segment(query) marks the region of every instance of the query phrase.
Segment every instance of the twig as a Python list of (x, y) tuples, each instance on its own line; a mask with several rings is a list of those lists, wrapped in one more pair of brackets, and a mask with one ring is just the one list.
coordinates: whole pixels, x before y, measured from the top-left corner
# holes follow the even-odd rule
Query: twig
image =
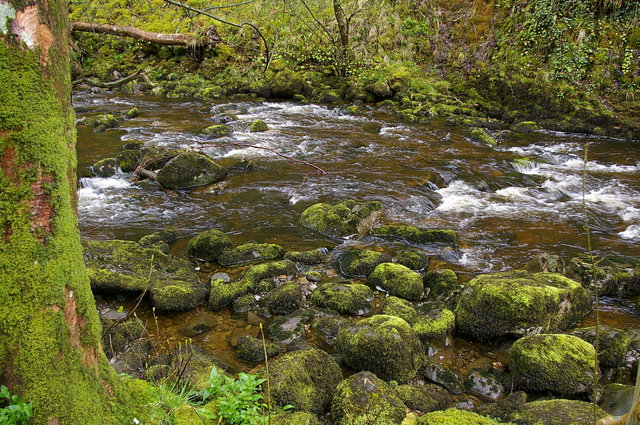
[(306, 161), (291, 157), (278, 152), (272, 149), (260, 146), (255, 145), (236, 142), (225, 143), (225, 144), (239, 147), (259, 149), (267, 151), (285, 159), (295, 162), (303, 164), (316, 170), (319, 174), (323, 175), (327, 173), (321, 168), (313, 164)]
[(80, 84), (87, 84), (91, 86), (103, 88), (111, 88), (118, 87), (136, 79), (140, 78), (144, 78), (146, 75), (142, 73), (142, 70), (138, 70), (131, 74), (121, 79), (115, 81), (109, 82), (103, 82), (93, 79), (87, 78), (83, 78), (73, 81), (72, 85), (76, 86)]

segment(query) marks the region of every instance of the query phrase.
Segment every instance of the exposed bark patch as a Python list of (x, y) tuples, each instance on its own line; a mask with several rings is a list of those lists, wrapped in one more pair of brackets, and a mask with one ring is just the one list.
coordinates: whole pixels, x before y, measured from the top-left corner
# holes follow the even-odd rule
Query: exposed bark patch
[(57, 418), (49, 418), (47, 422), (47, 425), (59, 425), (59, 419)]
[(84, 319), (78, 315), (76, 300), (74, 296), (73, 291), (67, 288), (65, 291), (65, 297), (64, 316), (70, 332), (70, 339), (72, 346), (82, 353), (82, 362), (85, 367), (91, 367), (97, 370), (98, 358), (96, 349), (92, 347), (84, 347), (81, 342), (81, 333), (84, 326)]
[[(16, 171), (16, 160), (17, 156), (15, 147), (10, 146), (6, 146), (0, 158), (0, 168), (5, 176), (8, 178), (11, 183), (15, 185), (18, 183), (18, 179)], [(4, 133), (0, 131), (0, 137), (6, 137)]]
[(5, 226), (3, 238), (5, 243), (9, 242), (13, 234), (13, 228), (11, 224), (12, 223), (5, 223)]
[(37, 5), (30, 5), (16, 12), (16, 17), (11, 26), (11, 32), (31, 50), (39, 46), (41, 50), (40, 62), (43, 66), (48, 64), (48, 52), (53, 42), (53, 35), (47, 26), (40, 22), (40, 15)]
[(45, 173), (41, 170), (39, 177), (31, 186), (34, 197), (30, 202), (30, 208), (32, 216), (31, 230), (34, 235), (40, 242), (44, 242), (51, 233), (52, 229), (52, 223), (55, 213), (55, 209), (51, 202), (51, 197), (47, 192), (47, 186), (53, 183), (54, 179), (54, 175)]

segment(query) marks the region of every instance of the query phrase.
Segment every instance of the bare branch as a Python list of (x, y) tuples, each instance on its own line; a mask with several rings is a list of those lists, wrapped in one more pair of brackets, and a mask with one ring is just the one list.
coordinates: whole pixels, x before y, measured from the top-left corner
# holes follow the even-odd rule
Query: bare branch
[(130, 75), (118, 80), (110, 82), (103, 82), (93, 79), (87, 78), (83, 78), (73, 81), (73, 87), (81, 84), (85, 84), (96, 87), (105, 88), (112, 88), (121, 86), (129, 82), (137, 79), (147, 77), (141, 70), (137, 70), (137, 71)]
[(193, 35), (174, 33), (170, 34), (166, 33), (156, 33), (143, 30), (129, 26), (124, 26), (99, 24), (80, 22), (71, 22), (72, 31), (76, 31), (96, 33), (108, 34), (133, 38), (157, 44), (165, 45), (190, 46), (197, 44), (197, 40)]

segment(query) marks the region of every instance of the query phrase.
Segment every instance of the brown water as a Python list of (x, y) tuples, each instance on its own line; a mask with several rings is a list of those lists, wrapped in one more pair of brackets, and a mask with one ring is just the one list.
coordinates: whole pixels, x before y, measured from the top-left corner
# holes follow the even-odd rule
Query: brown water
[[(437, 120), (428, 125), (410, 125), (371, 109), (362, 116), (349, 116), (340, 108), (284, 103), (178, 100), (150, 97), (122, 97), (114, 94), (79, 92), (73, 97), (80, 117), (100, 112), (122, 113), (136, 105), (142, 114), (116, 129), (96, 134), (83, 125), (78, 125), (78, 151), (81, 180), (79, 213), (82, 236), (91, 239), (135, 239), (159, 229), (177, 228), (182, 238), (171, 249), (182, 253), (186, 239), (198, 232), (212, 227), (228, 233), (236, 245), (248, 241), (279, 243), (289, 250), (358, 245), (393, 251), (398, 246), (377, 240), (357, 241), (332, 239), (299, 226), (300, 212), (315, 202), (335, 202), (349, 198), (361, 201), (381, 200), (386, 206), (385, 221), (429, 227), (456, 228), (464, 239), (460, 250), (443, 253), (431, 247), (419, 247), (443, 264), (460, 272), (465, 279), (477, 273), (522, 267), (537, 253), (546, 252), (569, 256), (584, 252), (582, 169), (585, 145), (589, 146), (584, 196), (590, 219), (596, 254), (619, 254), (640, 257), (640, 145), (612, 139), (546, 132), (502, 134), (499, 148), (493, 149), (469, 140), (467, 127), (449, 127)], [(234, 158), (250, 159), (258, 169), (231, 174), (220, 187), (181, 192), (165, 192), (155, 183), (130, 184), (126, 174), (107, 179), (91, 178), (87, 167), (99, 159), (115, 156), (123, 144), (132, 139), (151, 145), (195, 148), (221, 161), (232, 162)], [(240, 332), (255, 333), (244, 317), (227, 312), (213, 313), (200, 309), (192, 312), (156, 317), (142, 312), (157, 340), (172, 343), (186, 338), (180, 328), (195, 316), (206, 317), (214, 330), (191, 339), (227, 360), (236, 370), (250, 366), (236, 359), (232, 342)], [(640, 328), (640, 315), (636, 303), (605, 299), (603, 321), (614, 326)], [(202, 129), (210, 125), (217, 110), (232, 102), (240, 120), (231, 123), (233, 135), (211, 142), (199, 136)], [(483, 363), (492, 347), (460, 348), (463, 342), (441, 348), (445, 362), (454, 364), (460, 353), (478, 351), (483, 355), (462, 357)], [(234, 141), (266, 147), (325, 169), (326, 175), (263, 151), (230, 147)], [(265, 133), (248, 133), (248, 124), (255, 119), (263, 119), (272, 129)], [(524, 156), (530, 161), (523, 166), (511, 162)]]

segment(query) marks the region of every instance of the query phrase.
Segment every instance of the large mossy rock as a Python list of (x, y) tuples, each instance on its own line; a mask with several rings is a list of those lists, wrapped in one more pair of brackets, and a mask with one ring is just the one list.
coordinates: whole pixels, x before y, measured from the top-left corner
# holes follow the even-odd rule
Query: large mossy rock
[(142, 247), (138, 243), (131, 241), (113, 240), (109, 241), (83, 241), (84, 258), (92, 288), (97, 291), (104, 291), (122, 293), (130, 292), (138, 293), (148, 289), (153, 303), (159, 310), (177, 311), (195, 308), (205, 300), (207, 293), (205, 285), (199, 282), (197, 275), (188, 261), (164, 253), (156, 249)]
[(460, 239), (459, 235), (456, 231), (449, 229), (432, 229), (420, 228), (412, 226), (398, 225), (382, 225), (372, 229), (371, 234), (379, 237), (404, 240), (410, 243), (423, 245), (432, 244), (438, 244), (457, 245)]
[(396, 390), (399, 397), (409, 409), (426, 413), (444, 408), (450, 401), (450, 395), (448, 391), (439, 385), (431, 384), (416, 384), (412, 385), (400, 385)]
[(287, 405), (293, 405), (296, 410), (310, 412), (320, 415), (328, 410), (334, 391), (342, 379), (342, 373), (338, 364), (330, 355), (319, 349), (311, 348), (303, 350), (290, 352), (279, 357), (271, 363), (269, 368), (271, 396), (275, 404), (282, 406)]
[(364, 371), (355, 374), (341, 382), (338, 386), (331, 405), (331, 417), (334, 424), (339, 425), (366, 424), (385, 425), (398, 425), (404, 419), (407, 407), (397, 395), (394, 388), (371, 372)]
[[(598, 336), (600, 353), (598, 357), (600, 366), (607, 368), (621, 367), (625, 365), (625, 358), (631, 343), (631, 339), (628, 333), (622, 330), (605, 325), (601, 325), (598, 329)], [(573, 330), (571, 334), (584, 340), (595, 346), (596, 338), (596, 326), (581, 328)]]
[(440, 301), (446, 302), (449, 305), (455, 306), (463, 287), (459, 282), (458, 277), (454, 271), (449, 269), (434, 269), (436, 270), (431, 270), (424, 274), (423, 278), (423, 282), (425, 290), (429, 295)]
[(414, 323), (418, 316), (418, 312), (411, 302), (404, 299), (392, 296), (389, 296), (382, 301), (380, 308), (381, 315), (382, 314), (393, 316), (401, 318), (411, 325)]
[(489, 418), (473, 412), (453, 408), (447, 410), (428, 413), (419, 418), (416, 425), (500, 425), (501, 423)]
[(329, 309), (343, 314), (360, 315), (368, 313), (371, 309), (371, 302), (373, 298), (373, 292), (367, 285), (345, 282), (343, 283), (328, 283), (320, 285), (311, 295), (310, 299), (311, 303), (319, 307)]
[(163, 186), (172, 189), (184, 189), (207, 185), (215, 182), (226, 176), (227, 170), (216, 163), (207, 156), (191, 152), (185, 152), (175, 157), (159, 170), (156, 177), (157, 181)]
[(190, 239), (187, 245), (187, 254), (188, 256), (203, 260), (214, 260), (224, 251), (228, 249), (232, 246), (232, 243), (228, 236), (219, 230), (212, 229), (200, 233)]
[(225, 266), (235, 265), (255, 262), (266, 261), (280, 258), (284, 255), (285, 251), (280, 245), (270, 244), (246, 243), (224, 252), (219, 256), (217, 260), (220, 265)]
[(407, 322), (397, 317), (385, 315), (374, 315), (340, 331), (337, 338), (336, 345), (337, 352), (341, 355), (345, 364), (355, 370), (369, 370), (384, 380), (395, 380), (401, 382), (405, 382), (413, 378), (425, 361), (425, 354), (422, 344)]
[(455, 317), (453, 312), (440, 303), (436, 302), (429, 302), (420, 307), (419, 311), (420, 315), (415, 320), (412, 327), (421, 341), (426, 343), (445, 339), (453, 333), (455, 326)]
[(285, 254), (284, 258), (292, 261), (307, 265), (314, 265), (323, 263), (327, 262), (328, 258), (328, 252), (327, 248), (317, 248), (317, 249), (305, 251), (290, 251)]
[(141, 149), (125, 149), (117, 155), (116, 160), (118, 165), (123, 172), (132, 172), (136, 169), (140, 162), (144, 154)]
[(265, 360), (265, 348), (267, 358), (271, 360), (282, 351), (277, 344), (270, 341), (265, 341), (263, 346), (263, 341), (251, 335), (242, 335), (238, 341), (238, 357), (244, 360), (255, 362), (261, 362)]
[(301, 284), (297, 282), (289, 281), (280, 284), (260, 299), (260, 305), (266, 309), (271, 315), (287, 315), (297, 310), (303, 306), (303, 293)]
[(283, 275), (288, 276), (292, 276), (297, 272), (296, 266), (291, 260), (281, 260), (252, 266), (244, 275), (243, 280), (251, 282), (255, 285), (264, 279), (272, 278)]
[(592, 390), (594, 382), (595, 360), (595, 349), (591, 344), (577, 337), (563, 334), (543, 334), (524, 337), (516, 341), (509, 350), (509, 365), (515, 386), (525, 391), (552, 391), (559, 394), (570, 395), (584, 393)]
[(379, 264), (389, 261), (391, 259), (386, 254), (370, 250), (362, 249), (349, 249), (338, 253), (337, 252), (333, 262), (340, 273), (348, 277), (365, 277), (371, 274)]
[(523, 271), (506, 272), (480, 275), (470, 281), (461, 295), (455, 311), (457, 330), (464, 334), (483, 340), (508, 335), (527, 335), (545, 332), (555, 332), (569, 328), (580, 320), (590, 309), (590, 298), (585, 289), (578, 283), (561, 275), (552, 273), (537, 273), (533, 274)]
[(238, 281), (226, 282), (220, 279), (213, 279), (210, 284), (210, 290), (208, 308), (213, 311), (217, 311), (231, 304), (235, 300), (248, 293), (254, 290), (254, 284), (252, 281), (244, 279)]
[[(555, 400), (544, 400), (527, 403), (519, 410), (514, 412), (510, 420), (519, 425), (593, 425), (594, 421), (594, 408), (592, 403), (575, 400), (553, 399)], [(596, 420), (602, 419), (608, 415), (600, 407), (595, 407)]]
[(398, 255), (395, 262), (403, 265), (413, 270), (424, 270), (429, 266), (431, 259), (427, 254), (423, 252), (412, 248), (401, 250), (401, 252)]
[(381, 211), (383, 206), (380, 202), (358, 203), (353, 200), (347, 200), (335, 205), (320, 203), (312, 205), (303, 212), (301, 218), (301, 223), (305, 226), (333, 237), (343, 237), (357, 233), (371, 221), (375, 218), (377, 212)]
[(585, 256), (580, 257), (576, 257), (571, 260), (571, 267), (582, 279), (583, 283), (592, 285), (593, 275), (595, 274), (601, 294), (617, 297), (623, 297), (636, 295), (640, 294), (640, 259), (626, 256), (606, 256), (598, 262), (593, 271), (589, 259)]
[(369, 276), (369, 280), (376, 286), (381, 288), (386, 291), (391, 295), (413, 301), (420, 301), (424, 293), (423, 281), (420, 274), (400, 264), (390, 263), (380, 263)]

